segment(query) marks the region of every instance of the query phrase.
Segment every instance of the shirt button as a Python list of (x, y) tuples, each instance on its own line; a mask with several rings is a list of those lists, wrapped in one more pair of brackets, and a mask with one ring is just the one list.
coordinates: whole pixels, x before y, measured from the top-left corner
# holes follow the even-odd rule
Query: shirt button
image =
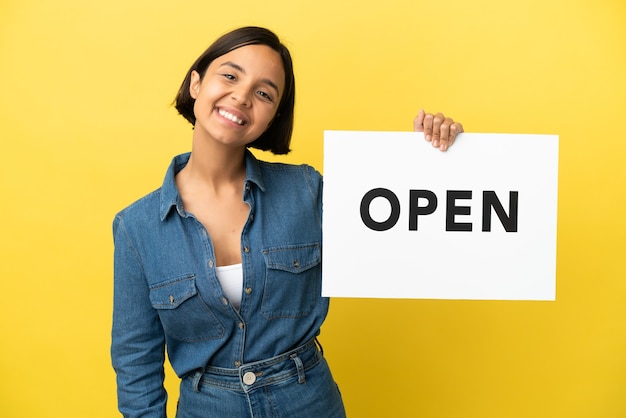
[(251, 223), (254, 219), (254, 214), (251, 214), (250, 217), (250, 218)]
[(243, 250), (245, 253), (249, 253), (250, 250), (248, 246), (244, 246)]
[(252, 288), (249, 287), (245, 289), (245, 293), (247, 294), (251, 294), (252, 292)]
[(213, 260), (209, 260), (209, 267), (212, 268), (213, 268), (214, 262), (213, 264)]
[(251, 372), (246, 372), (243, 377), (243, 381), (246, 385), (250, 385), (254, 384), (256, 380), (256, 376), (255, 373)]
[(235, 367), (239, 367), (241, 366), (241, 362), (239, 361), (235, 361), (234, 363)]
[(224, 296), (221, 300), (224, 305), (228, 305), (228, 301)]
[(244, 323), (240, 322), (238, 325), (239, 329), (244, 329)]

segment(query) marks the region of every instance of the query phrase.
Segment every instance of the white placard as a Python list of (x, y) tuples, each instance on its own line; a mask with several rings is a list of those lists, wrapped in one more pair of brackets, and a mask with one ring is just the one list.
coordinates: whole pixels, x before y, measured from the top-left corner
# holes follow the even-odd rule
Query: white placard
[(423, 139), (423, 134), (411, 132), (378, 132), (326, 131), (324, 139), (323, 248), (323, 296), (343, 297), (508, 300), (556, 300), (556, 245), (558, 170), (558, 135), (490, 134), (461, 134), (448, 152), (439, 152)]

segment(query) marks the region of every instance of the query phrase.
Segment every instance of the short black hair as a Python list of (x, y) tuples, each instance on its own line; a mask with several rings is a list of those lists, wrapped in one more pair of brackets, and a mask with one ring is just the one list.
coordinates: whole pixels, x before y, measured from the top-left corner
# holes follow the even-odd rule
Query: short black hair
[(275, 154), (287, 154), (290, 150), (290, 144), (294, 120), (295, 92), (295, 80), (292, 60), (289, 50), (281, 42), (277, 35), (266, 28), (251, 26), (236, 29), (223, 35), (212, 44), (198, 57), (189, 70), (174, 100), (174, 104), (179, 113), (194, 126), (196, 119), (193, 111), (195, 100), (190, 93), (191, 73), (195, 70), (203, 78), (209, 65), (217, 58), (238, 48), (249, 45), (265, 45), (273, 49), (281, 56), (285, 77), (285, 87), (273, 121), (265, 132), (247, 146), (263, 150), (270, 151)]

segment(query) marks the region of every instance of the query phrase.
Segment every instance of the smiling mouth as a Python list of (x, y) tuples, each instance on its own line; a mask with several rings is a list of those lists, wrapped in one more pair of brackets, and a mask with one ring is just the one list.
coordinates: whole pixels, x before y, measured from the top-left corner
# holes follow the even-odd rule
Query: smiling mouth
[(234, 115), (222, 109), (218, 109), (218, 114), (227, 119), (238, 124), (239, 125), (244, 125), (245, 122), (241, 119)]

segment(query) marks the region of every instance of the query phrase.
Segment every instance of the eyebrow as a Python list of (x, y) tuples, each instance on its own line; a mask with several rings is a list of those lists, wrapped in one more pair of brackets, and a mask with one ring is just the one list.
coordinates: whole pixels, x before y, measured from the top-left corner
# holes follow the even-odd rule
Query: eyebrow
[[(226, 62), (220, 65), (220, 67), (224, 66), (228, 66), (237, 70), (245, 74), (246, 72), (243, 67), (233, 62), (229, 61)], [(274, 89), (276, 91), (277, 95), (280, 95), (279, 89), (276, 83), (275, 84), (272, 80), (265, 78), (260, 81), (268, 85)]]

